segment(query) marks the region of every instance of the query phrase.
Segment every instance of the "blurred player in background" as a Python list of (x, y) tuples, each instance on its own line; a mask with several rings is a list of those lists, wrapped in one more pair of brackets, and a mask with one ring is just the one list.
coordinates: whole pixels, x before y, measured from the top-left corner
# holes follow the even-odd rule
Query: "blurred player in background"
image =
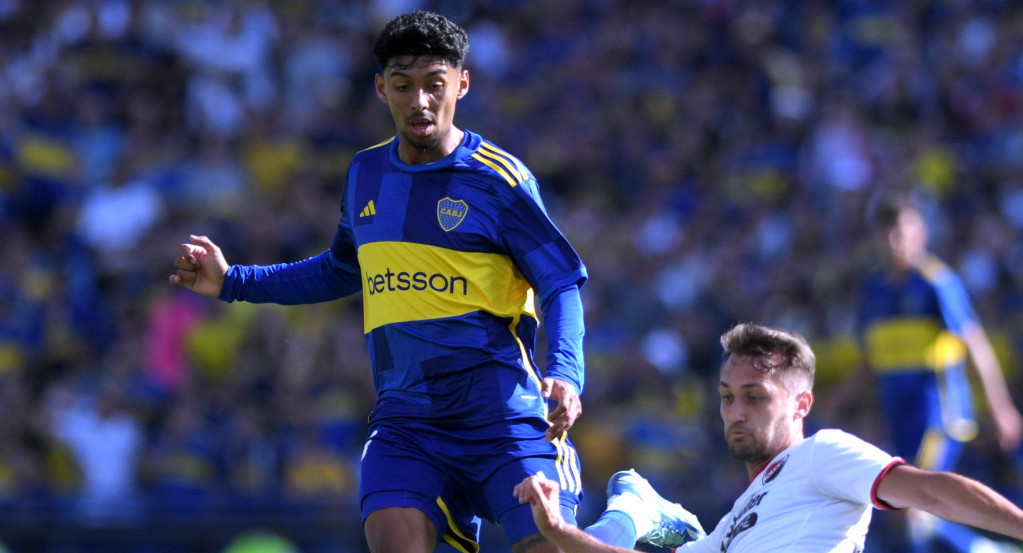
[[(480, 516), (501, 525), (515, 552), (543, 553), (557, 551), (537, 530), (528, 505), (521, 505), (510, 492), (524, 477), (541, 471), (557, 479), (563, 516), (572, 521), (581, 495), (580, 464), (566, 433), (582, 411), (579, 396), (584, 387), (583, 314), (579, 289), (588, 275), (577, 253), (546, 214), (534, 176), (519, 160), (473, 132), (453, 126), (456, 104), (469, 91), (469, 74), (464, 65), (469, 43), (465, 31), (442, 15), (418, 11), (393, 18), (378, 35), (373, 47), (381, 72), (374, 78), (377, 96), (390, 107), (397, 135), (356, 155), (350, 164), (338, 229), (328, 250), (303, 261), (265, 266), (228, 265), (218, 246), (205, 236), (194, 236), (180, 248), (171, 282), (220, 300), (301, 304), (333, 300), (362, 291), (366, 339), (378, 394), (363, 454), (360, 496), (366, 538), (373, 553), (427, 553), (439, 545), (465, 552), (478, 551)], [(533, 357), (538, 321), (533, 299), (541, 311), (547, 338), (546, 370), (542, 373)], [(557, 408), (548, 413), (548, 399), (556, 400)]]
[[(925, 470), (954, 471), (966, 444), (977, 435), (978, 425), (975, 420), (967, 365), (974, 367), (991, 414), (998, 442), (1007, 454), (1019, 448), (1023, 423), (1010, 395), (997, 358), (958, 275), (928, 251), (928, 230), (922, 213), (907, 193), (881, 194), (871, 205), (869, 219), (888, 264), (868, 277), (862, 287), (859, 303), (859, 332), (868, 368), (873, 372), (886, 431), (894, 452)], [(959, 552), (968, 553), (981, 538), (969, 529), (910, 510), (899, 526), (906, 526), (911, 551), (930, 552), (934, 540), (939, 538)], [(846, 400), (860, 391), (868, 371), (860, 371), (845, 390)]]
[[(741, 323), (722, 335), (723, 357), (719, 380), (720, 410), (726, 439), (732, 456), (746, 463), (750, 484), (710, 534), (702, 535), (695, 517), (659, 496), (647, 481), (631, 470), (614, 474), (608, 486), (608, 506), (600, 520), (614, 517), (627, 532), (612, 545), (593, 538), (562, 519), (558, 507), (558, 486), (541, 475), (529, 476), (513, 491), (521, 501), (530, 503), (539, 528), (567, 553), (601, 553), (629, 551), (636, 541), (677, 548), (678, 552), (731, 553), (781, 553), (862, 552), (873, 509), (923, 508), (936, 515), (1023, 540), (1023, 511), (986, 485), (953, 473), (921, 470), (844, 431), (826, 428), (804, 439), (804, 420), (812, 408), (815, 356), (802, 336), (785, 330)], [(990, 551), (1019, 547), (989, 542)]]

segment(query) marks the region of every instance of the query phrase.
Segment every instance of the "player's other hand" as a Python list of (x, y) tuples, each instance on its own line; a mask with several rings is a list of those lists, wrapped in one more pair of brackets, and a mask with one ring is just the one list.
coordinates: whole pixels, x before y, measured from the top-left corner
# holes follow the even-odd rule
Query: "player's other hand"
[(545, 437), (547, 441), (551, 441), (570, 429), (582, 412), (581, 402), (578, 393), (573, 385), (565, 381), (553, 378), (544, 378), (542, 389), (543, 397), (557, 400), (557, 407), (548, 414), (548, 421), (552, 425), (547, 429)]
[(519, 500), (520, 504), (529, 503), (531, 507), (533, 518), (539, 530), (545, 535), (553, 530), (557, 530), (564, 522), (561, 513), (559, 498), (559, 483), (548, 480), (542, 472), (538, 472), (536, 475), (527, 477), (513, 488), (513, 495)]
[(179, 244), (179, 256), (173, 261), (177, 271), (169, 277), (170, 282), (187, 288), (205, 296), (215, 297), (219, 295), (228, 269), (228, 265), (219, 247), (206, 236), (190, 235), (190, 243)]

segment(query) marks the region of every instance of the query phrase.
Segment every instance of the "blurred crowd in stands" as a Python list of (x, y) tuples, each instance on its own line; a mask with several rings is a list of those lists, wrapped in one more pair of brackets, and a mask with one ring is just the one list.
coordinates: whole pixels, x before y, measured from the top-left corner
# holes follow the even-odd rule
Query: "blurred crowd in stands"
[[(0, 538), (12, 552), (159, 551), (161, 539), (182, 551), (219, 551), (229, 546), (225, 529), (274, 527), (304, 553), (364, 551), (357, 505), (357, 472), (365, 421), (375, 398), (363, 340), (360, 298), (304, 307), (227, 304), (200, 297), (167, 283), (177, 246), (191, 233), (210, 235), (232, 263), (267, 263), (304, 258), (326, 249), (337, 223), (344, 170), (353, 154), (394, 134), (390, 114), (374, 95), (372, 41), (383, 22), (415, 7), (440, 11), (469, 30), (471, 91), (460, 104), (456, 124), (481, 133), (524, 161), (538, 177), (549, 212), (578, 250), (592, 275), (585, 287), (587, 378), (583, 415), (572, 434), (581, 454), (588, 495), (579, 521), (590, 522), (603, 505), (606, 478), (632, 465), (712, 527), (745, 482), (742, 464), (728, 460), (721, 443), (716, 397), (717, 336), (734, 322), (750, 320), (789, 327), (810, 337), (817, 352), (819, 398), (855, 367), (858, 351), (853, 330), (856, 282), (877, 263), (864, 213), (872, 193), (885, 187), (913, 187), (925, 207), (934, 251), (960, 272), (997, 347), (1017, 402), (1023, 401), (1023, 7), (1011, 0), (287, 0), (0, 0), (0, 479)], [(1019, 500), (1023, 497), (1023, 463), (1004, 456), (982, 435), (964, 469)], [(840, 426), (880, 442), (871, 398), (839, 413), (819, 401), (813, 425)]]

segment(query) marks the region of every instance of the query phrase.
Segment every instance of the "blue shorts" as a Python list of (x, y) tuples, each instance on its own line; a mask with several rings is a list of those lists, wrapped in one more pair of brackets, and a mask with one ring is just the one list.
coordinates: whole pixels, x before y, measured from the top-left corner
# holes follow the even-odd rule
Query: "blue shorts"
[(534, 423), (520, 422), (511, 427), (507, 421), (487, 428), (443, 429), (408, 421), (372, 424), (364, 447), (361, 465), (360, 497), (363, 522), (372, 511), (392, 507), (414, 507), (425, 513), (436, 525), (439, 542), (451, 544), (456, 551), (477, 552), (481, 518), (500, 525), (511, 544), (538, 532), (528, 504), (521, 504), (512, 494), (513, 488), (527, 476), (542, 472), (547, 478), (561, 482), (560, 502), (565, 520), (575, 525), (575, 514), (582, 496), (579, 461), (574, 447), (567, 439), (547, 442), (544, 437), (546, 422), (539, 420)]

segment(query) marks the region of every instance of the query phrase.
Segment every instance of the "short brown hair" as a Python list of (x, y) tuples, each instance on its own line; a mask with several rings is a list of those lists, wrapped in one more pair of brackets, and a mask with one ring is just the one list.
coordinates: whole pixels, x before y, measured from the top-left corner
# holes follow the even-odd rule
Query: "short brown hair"
[[(806, 340), (797, 333), (783, 329), (749, 323), (741, 323), (736, 325), (722, 335), (720, 342), (724, 350), (722, 361), (722, 366), (734, 355), (751, 356), (754, 360), (754, 367), (762, 372), (791, 374), (805, 379), (808, 388), (812, 389), (815, 370), (815, 355)], [(780, 364), (765, 363), (765, 357), (776, 353), (781, 354), (785, 360)]]

